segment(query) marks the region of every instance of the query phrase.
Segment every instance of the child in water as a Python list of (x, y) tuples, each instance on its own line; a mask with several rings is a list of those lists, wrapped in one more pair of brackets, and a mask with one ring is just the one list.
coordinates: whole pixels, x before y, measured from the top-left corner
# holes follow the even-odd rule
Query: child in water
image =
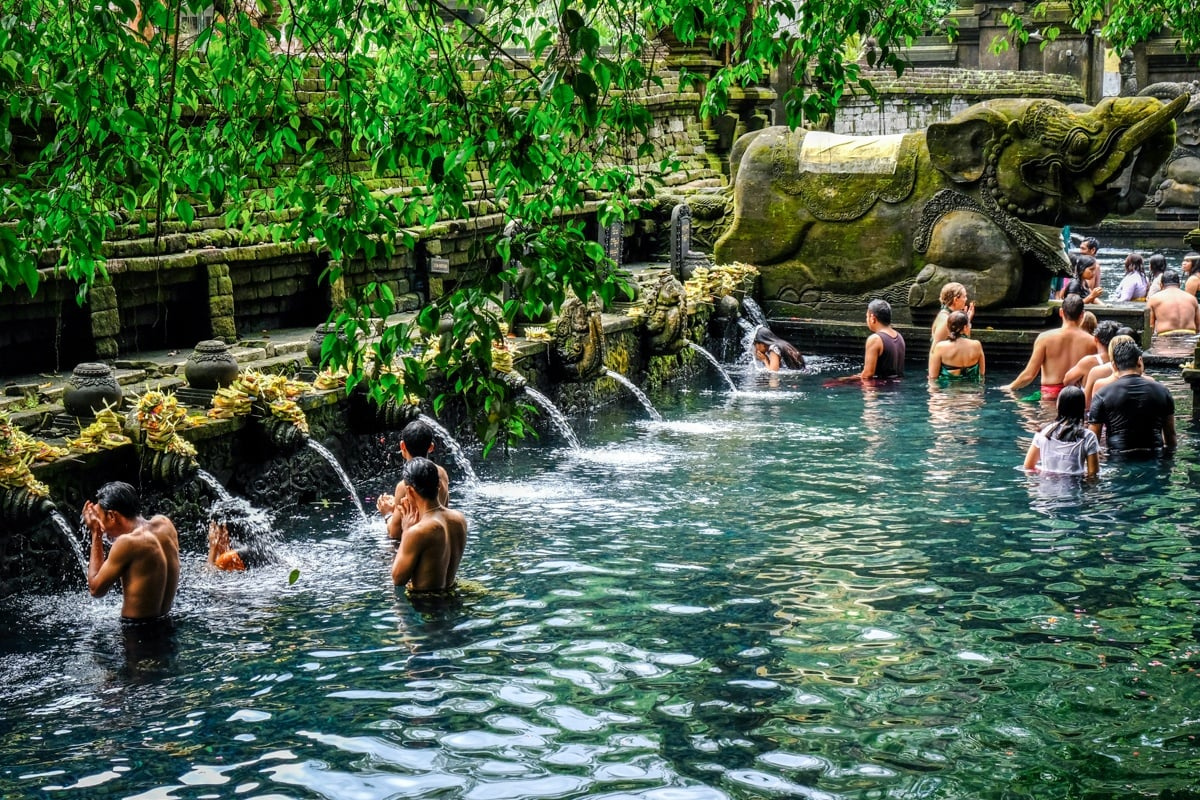
[(1085, 392), (1077, 386), (1067, 386), (1060, 393), (1057, 400), (1057, 420), (1036, 433), (1027, 453), (1024, 464), (1025, 469), (1058, 474), (1095, 476), (1098, 472), (1099, 456), (1099, 442), (1096, 434), (1085, 425)]
[(218, 569), (225, 571), (241, 571), (250, 568), (277, 561), (273, 546), (270, 522), (265, 513), (254, 510), (245, 500), (234, 498), (214, 503), (209, 512), (209, 546), (208, 563)]

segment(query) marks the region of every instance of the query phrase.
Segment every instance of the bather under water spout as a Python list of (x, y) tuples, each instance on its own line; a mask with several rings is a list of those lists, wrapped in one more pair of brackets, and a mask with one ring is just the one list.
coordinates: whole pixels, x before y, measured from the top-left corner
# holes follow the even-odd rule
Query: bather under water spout
[(604, 374), (608, 377), (626, 387), (638, 400), (646, 410), (654, 421), (662, 422), (662, 416), (654, 407), (645, 393), (624, 375), (609, 369), (605, 369)]
[(525, 386), (524, 391), (550, 418), (556, 429), (568, 443), (572, 449), (580, 449), (581, 446), (577, 436), (564, 415), (546, 396), (529, 386)]
[(331, 465), (350, 495), (364, 520), (369, 519), (361, 500), (348, 475), (332, 453), (318, 442), (310, 438), (306, 440), (307, 446), (315, 451)]
[(694, 342), (688, 341), (687, 343), (690, 348), (704, 356), (717, 370), (729, 386), (731, 394), (737, 394), (737, 388), (735, 383), (717, 359), (707, 350)]

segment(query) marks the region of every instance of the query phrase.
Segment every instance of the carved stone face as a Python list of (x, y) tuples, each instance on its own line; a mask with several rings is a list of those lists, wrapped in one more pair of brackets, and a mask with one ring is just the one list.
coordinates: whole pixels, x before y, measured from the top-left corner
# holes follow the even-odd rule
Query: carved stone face
[[(1141, 205), (1151, 176), (1169, 155), (1174, 145), (1174, 120), (1189, 100), (1185, 95), (1166, 105), (1153, 97), (1122, 97), (1106, 99), (1088, 113), (1075, 113), (1062, 104), (1047, 100), (1012, 100), (992, 101), (975, 106), (948, 122), (930, 126), (927, 142), (933, 165), (959, 184), (980, 181), (983, 199), (1024, 220), (1047, 225), (1097, 223), (1112, 211), (1124, 213)], [(1130, 163), (1134, 165), (1129, 186), (1123, 190), (1116, 183)]]

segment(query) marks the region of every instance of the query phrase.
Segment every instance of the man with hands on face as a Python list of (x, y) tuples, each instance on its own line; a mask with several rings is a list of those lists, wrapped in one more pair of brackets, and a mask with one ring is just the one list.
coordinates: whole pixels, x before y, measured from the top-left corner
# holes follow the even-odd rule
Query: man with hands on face
[[(400, 452), (406, 463), (415, 457), (427, 457), (433, 450), (434, 431), (428, 424), (420, 420), (414, 420), (404, 427), (400, 436)], [(398, 500), (402, 493), (399, 484), (394, 494), (383, 493), (379, 496), (376, 503), (377, 509), (384, 517), (389, 538), (399, 540), (406, 529), (404, 514), (399, 513)], [(438, 505), (447, 506), (449, 501), (448, 476), (444, 468), (437, 466), (439, 476)]]
[(395, 514), (404, 515), (404, 533), (392, 566), (392, 579), (395, 586), (407, 586), (412, 592), (438, 592), (453, 589), (467, 538), (467, 521), (461, 513), (445, 507), (438, 502), (439, 475), (435, 464), (427, 459), (418, 457), (406, 462), (398, 488)]
[[(136, 490), (130, 484), (118, 481), (106, 483), (97, 491), (95, 500), (84, 503), (83, 518), (91, 536), (90, 553), (87, 575), (89, 592), (96, 597), (102, 597), (119, 581), (123, 589), (122, 623), (128, 627), (159, 623), (167, 620), (177, 591), (180, 571), (178, 534), (171, 520), (160, 514), (148, 520), (142, 516)], [(113, 543), (105, 556), (103, 539), (106, 535)]]

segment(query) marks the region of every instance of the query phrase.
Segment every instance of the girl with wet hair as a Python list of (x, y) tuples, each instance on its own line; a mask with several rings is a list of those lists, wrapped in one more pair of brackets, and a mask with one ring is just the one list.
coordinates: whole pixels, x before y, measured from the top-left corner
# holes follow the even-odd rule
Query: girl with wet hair
[(1067, 386), (1060, 393), (1057, 400), (1057, 419), (1037, 432), (1026, 454), (1024, 469), (1040, 472), (1093, 477), (1098, 473), (1099, 457), (1099, 442), (1096, 434), (1085, 425), (1085, 392), (1077, 386)]
[(1097, 263), (1094, 257), (1078, 254), (1071, 254), (1070, 258), (1073, 268), (1073, 276), (1058, 294), (1058, 299), (1063, 299), (1069, 294), (1078, 294), (1086, 305), (1096, 303), (1104, 290), (1098, 286), (1093, 287), (1094, 279), (1097, 268)]
[(981, 343), (968, 337), (966, 332), (969, 328), (969, 320), (965, 311), (955, 311), (949, 315), (947, 322), (948, 338), (931, 346), (928, 364), (928, 379), (945, 382), (954, 381), (977, 381), (985, 376), (985, 358)]
[(1149, 286), (1147, 292), (1147, 298), (1162, 290), (1163, 280), (1163, 276), (1167, 267), (1167, 261), (1165, 256), (1159, 252), (1151, 255), (1147, 262), (1149, 269)]
[(775, 334), (765, 326), (759, 326), (756, 330), (753, 340), (753, 353), (756, 360), (764, 364), (768, 371), (778, 371), (782, 366), (789, 369), (800, 370), (805, 368), (805, 361), (798, 349), (788, 342)]
[(1138, 253), (1130, 253), (1125, 260), (1125, 275), (1118, 286), (1116, 299), (1123, 302), (1134, 301), (1145, 301), (1147, 294), (1149, 282), (1145, 272), (1143, 257)]

